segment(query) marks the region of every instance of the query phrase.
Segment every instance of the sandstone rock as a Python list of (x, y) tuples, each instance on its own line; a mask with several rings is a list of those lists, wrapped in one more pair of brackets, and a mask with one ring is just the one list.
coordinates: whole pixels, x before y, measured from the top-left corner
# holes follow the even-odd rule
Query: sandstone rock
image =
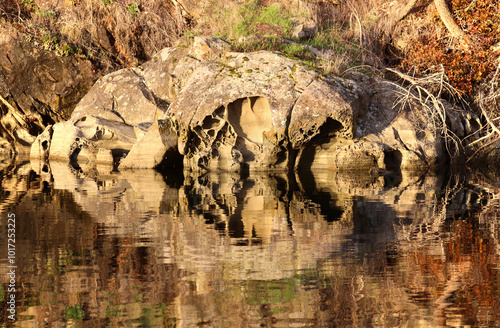
[[(168, 48), (158, 53), (155, 58), (138, 69), (117, 71), (100, 80), (82, 100), (73, 113), (72, 120), (76, 121), (83, 116), (93, 116), (136, 126), (137, 133), (142, 135), (136, 124), (157, 120), (158, 104), (164, 104), (163, 110), (171, 102), (168, 112), (168, 117), (176, 127), (179, 154), (184, 155), (184, 168), (191, 170), (214, 170), (237, 171), (244, 169), (254, 170), (285, 169), (296, 161), (287, 148), (291, 139), (293, 148), (300, 149), (320, 132), (320, 128), (329, 128), (337, 123), (339, 137), (352, 138), (358, 113), (366, 110), (366, 97), (356, 83), (343, 80), (319, 78), (319, 73), (297, 61), (266, 51), (248, 54), (224, 52), (226, 47), (222, 41), (211, 38), (199, 38), (199, 44), (190, 49)], [(162, 135), (148, 132), (150, 140), (140, 141), (131, 153), (123, 160), (122, 167), (153, 167), (158, 165), (165, 151), (163, 143), (159, 142)], [(220, 62), (200, 61), (192, 58), (193, 49), (208, 46), (215, 48), (222, 44), (219, 55), (223, 55)], [(160, 147), (157, 153), (151, 153), (153, 143)], [(144, 156), (149, 152), (153, 157), (147, 162)], [(90, 140), (95, 132), (91, 131), (85, 137)], [(310, 108), (317, 108), (313, 119)], [(140, 114), (134, 113), (138, 107), (142, 109)], [(85, 150), (80, 156), (89, 156)]]
[[(158, 120), (151, 126), (146, 134), (133, 146), (128, 154), (120, 163), (119, 168), (155, 168), (163, 161), (167, 151), (172, 150), (177, 151), (177, 135), (175, 129), (170, 120)], [(167, 162), (172, 159), (166, 158)]]
[[(299, 163), (303, 166), (310, 161), (309, 165), (305, 165), (313, 171), (321, 170), (346, 171), (361, 171), (378, 174), (380, 169), (386, 169), (385, 160), (385, 153), (388, 149), (384, 144), (356, 141), (340, 141), (332, 137), (330, 143), (317, 146), (310, 156), (302, 156)], [(306, 150), (305, 155), (309, 154)]]
[[(132, 147), (136, 142), (134, 127), (127, 124), (90, 116), (85, 116), (76, 122), (70, 121), (58, 123), (53, 126), (53, 131), (49, 151), (49, 159), (54, 160), (70, 162), (81, 164), (91, 162), (106, 164), (112, 164), (116, 161), (119, 161)], [(32, 148), (31, 159), (38, 159), (37, 150), (39, 147), (36, 143)], [(40, 137), (40, 143), (43, 149), (44, 142), (49, 142)]]
[(53, 131), (51, 140), (50, 144), (49, 157), (50, 160), (69, 161), (73, 154), (75, 150), (81, 147), (80, 141), (83, 136), (74, 124), (70, 120), (65, 122), (61, 122), (53, 126)]
[[(289, 125), (289, 136), (293, 148), (298, 149), (309, 142), (321, 133), (325, 133), (331, 135), (335, 134), (340, 137), (352, 139), (355, 133), (358, 111), (364, 112), (363, 105), (357, 106), (358, 98), (363, 96), (356, 90), (350, 94), (344, 88), (346, 87), (331, 81), (324, 79), (317, 79), (309, 85), (305, 91), (300, 96), (294, 106)], [(352, 88), (356, 88), (356, 84), (353, 81), (348, 84)]]
[(113, 121), (134, 125), (144, 122), (151, 122), (161, 117), (166, 109), (165, 104), (157, 100), (155, 96), (145, 84), (144, 79), (138, 69), (123, 69), (107, 75), (96, 83), (88, 93), (83, 97), (74, 110), (70, 119), (76, 121), (85, 116), (93, 116), (102, 118)]
[[(430, 121), (418, 104), (411, 104), (412, 108), (395, 107), (400, 91), (392, 84), (380, 79), (370, 79), (364, 75), (352, 73), (350, 79), (322, 75), (299, 61), (266, 51), (251, 53), (234, 53), (221, 50), (216, 61), (193, 59), (194, 48), (165, 48), (140, 68), (120, 70), (101, 79), (81, 101), (68, 122), (55, 125), (51, 141), (49, 158), (71, 160), (80, 164), (100, 162), (118, 164), (120, 168), (155, 168), (161, 163), (176, 163), (181, 156), (183, 169), (196, 172), (213, 171), (285, 171), (291, 169), (344, 171), (363, 170), (371, 177), (389, 173), (401, 174), (401, 169), (425, 169), (438, 167), (445, 158), (441, 137), (435, 134), (433, 126), (422, 124)], [(39, 147), (32, 150), (35, 157)], [(201, 39), (204, 43), (214, 39)]]
[(9, 140), (15, 143), (15, 147), (27, 146), (33, 142), (37, 134), (41, 133), (46, 125), (68, 119), (73, 109), (77, 103), (89, 89), (95, 78), (92, 72), (90, 61), (78, 59), (74, 57), (62, 57), (50, 52), (35, 47), (14, 29), (0, 27), (0, 107), (4, 107), (4, 113), (1, 124), (7, 129), (14, 140)]
[(174, 101), (184, 88), (186, 82), (191, 75), (197, 68), (201, 64), (199, 60), (188, 56), (190, 50), (186, 48), (165, 48), (155, 55), (152, 60), (145, 63), (141, 66), (142, 70), (142, 75), (147, 86), (156, 96), (160, 101), (164, 101), (168, 104)]
[(320, 75), (296, 61), (270, 52), (264, 51), (250, 54), (228, 53), (225, 64), (202, 62), (190, 76), (181, 92), (170, 108), (170, 116), (179, 123), (179, 152), (184, 155), (184, 167), (194, 170), (236, 170), (245, 166), (252, 170), (287, 168), (291, 159), (287, 150), (287, 139), (286, 132), (290, 115), (294, 104), (304, 89)]
[(395, 86), (384, 81), (380, 80), (373, 84), (374, 94), (370, 108), (366, 116), (359, 119), (356, 138), (386, 145), (386, 151), (392, 150), (392, 154), (397, 154), (396, 158), (401, 169), (420, 169), (437, 168), (445, 159), (445, 154), (440, 136), (436, 132), (431, 121), (419, 104), (413, 104), (413, 108), (397, 106), (399, 94)]
[(134, 127), (128, 124), (108, 120), (91, 116), (85, 116), (73, 124), (78, 127), (85, 138), (94, 142), (101, 148), (110, 149), (130, 149), (137, 140)]
[(30, 153), (30, 159), (36, 159), (46, 161), (49, 157), (49, 153), (53, 132), (53, 128), (50, 124), (40, 135), (38, 135), (35, 141), (32, 145)]

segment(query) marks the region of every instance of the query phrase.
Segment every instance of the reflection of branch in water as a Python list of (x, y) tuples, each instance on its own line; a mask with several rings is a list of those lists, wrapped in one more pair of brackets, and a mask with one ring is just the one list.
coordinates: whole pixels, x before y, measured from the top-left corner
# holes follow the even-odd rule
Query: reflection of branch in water
[(498, 220), (498, 212), (500, 208), (500, 199), (499, 184), (495, 182), (491, 182), (491, 180), (481, 174), (479, 171), (474, 178), (478, 181), (474, 185), (484, 191), (488, 198), (486, 204), (482, 204), (482, 209), (478, 216), (480, 224), (484, 225), (489, 233), (489, 237), (490, 237), (497, 255), (500, 255), (500, 239), (498, 235), (500, 232), (500, 224)]
[(446, 186), (442, 192), (442, 196), (435, 196), (431, 204), (427, 203), (425, 205), (428, 210), (429, 215), (424, 216), (420, 221), (414, 221), (406, 225), (401, 221), (405, 218), (399, 218), (399, 235), (401, 239), (407, 241), (414, 240), (427, 241), (431, 240), (433, 241), (440, 236), (442, 227), (447, 218), (450, 206), (453, 202), (453, 200), (462, 189), (464, 181), (463, 177), (459, 176), (451, 176), (448, 180)]
[[(432, 206), (432, 214), (427, 217), (401, 228), (403, 239), (411, 243), (398, 242), (400, 249), (405, 254), (415, 254), (419, 258), (431, 259), (431, 262), (416, 263), (415, 277), (421, 279), (415, 282), (419, 289), (422, 286), (431, 287), (434, 297), (429, 294), (425, 299), (432, 302), (432, 317), (436, 320), (435, 324), (448, 324), (450, 319), (459, 324), (470, 319), (469, 314), (465, 311), (471, 306), (475, 308), (474, 304), (464, 303), (463, 296), (469, 301), (480, 303), (489, 299), (489, 294), (485, 296), (482, 290), (471, 296), (468, 291), (484, 284), (490, 286), (494, 292), (495, 288), (489, 272), (483, 268), (489, 268), (489, 258), (497, 259), (499, 254), (498, 239), (492, 235), (489, 240), (480, 232), (489, 230), (490, 234), (498, 233), (496, 220), (492, 219), (486, 212), (496, 216), (498, 209), (498, 190), (490, 188), (484, 183), (476, 183), (462, 176), (452, 176), (441, 194)], [(440, 282), (435, 286), (428, 286), (424, 279), (430, 279)], [(494, 256), (488, 246), (495, 244)]]

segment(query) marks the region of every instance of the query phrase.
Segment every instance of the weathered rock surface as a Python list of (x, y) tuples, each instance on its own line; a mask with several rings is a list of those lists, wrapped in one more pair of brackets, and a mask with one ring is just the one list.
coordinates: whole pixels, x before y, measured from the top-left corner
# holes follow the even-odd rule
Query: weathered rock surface
[(93, 75), (90, 62), (72, 57), (62, 57), (50, 52), (35, 47), (14, 30), (0, 27), (0, 106), (2, 113), (0, 132), (3, 139), (12, 145), (11, 149), (21, 152), (32, 144), (38, 134), (42, 132), (45, 126), (68, 119), (73, 109), (77, 103), (89, 89), (95, 78)]
[(53, 126), (49, 125), (40, 135), (38, 135), (35, 141), (32, 145), (30, 151), (30, 158), (38, 160), (47, 161), (49, 157), (50, 151), (50, 147), (52, 140), (53, 130)]
[[(62, 159), (78, 163), (99, 162), (113, 163), (120, 168), (151, 168), (166, 163), (192, 171), (257, 171), (299, 169), (325, 169), (335, 171), (365, 170), (376, 175), (382, 172), (398, 172), (402, 169), (427, 169), (437, 167), (445, 158), (441, 137), (434, 134), (433, 127), (422, 125), (426, 120), (417, 104), (412, 109), (395, 107), (399, 93), (390, 83), (358, 74), (349, 79), (323, 76), (301, 62), (272, 52), (238, 53), (227, 52), (218, 40), (200, 39), (192, 48), (165, 48), (150, 61), (138, 68), (120, 70), (101, 79), (80, 102), (67, 122), (54, 124), (52, 136), (48, 130), (33, 144), (32, 158)], [(207, 53), (218, 60), (203, 60)], [(50, 144), (49, 154), (44, 153), (46, 144)]]
[(162, 101), (156, 98), (152, 92), (147, 87), (143, 78), (138, 69), (123, 69), (107, 75), (96, 82), (92, 88), (82, 99), (71, 115), (70, 121), (75, 121), (85, 116), (94, 116), (131, 125), (136, 125), (145, 122), (149, 122), (162, 117), (166, 108)]
[[(135, 144), (133, 146), (128, 154), (120, 163), (120, 168), (154, 168), (161, 164), (164, 159), (165, 155), (168, 151), (175, 154), (177, 147), (177, 138), (175, 128), (170, 120), (159, 120), (154, 123), (151, 126), (142, 138)], [(169, 155), (166, 160), (170, 160)]]
[(385, 159), (386, 165), (403, 169), (425, 169), (439, 166), (445, 159), (445, 151), (440, 137), (432, 126), (432, 122), (423, 110), (418, 110), (418, 105), (411, 109), (394, 106), (398, 101), (398, 89), (392, 84), (378, 79), (373, 85), (374, 95), (372, 99), (371, 107), (366, 116), (359, 119), (356, 137), (366, 143), (372, 143), (384, 145)]

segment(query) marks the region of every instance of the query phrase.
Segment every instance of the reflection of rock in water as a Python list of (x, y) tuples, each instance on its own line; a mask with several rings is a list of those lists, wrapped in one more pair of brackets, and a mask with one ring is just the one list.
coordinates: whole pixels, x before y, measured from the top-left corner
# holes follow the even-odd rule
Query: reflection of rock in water
[[(174, 264), (163, 264), (151, 244), (144, 245), (140, 230), (135, 234), (112, 233), (110, 227), (95, 220), (100, 218), (95, 214), (82, 210), (82, 206), (89, 208), (89, 203), (74, 201), (79, 192), (73, 193), (66, 189), (48, 189), (43, 187), (39, 177), (32, 174), (26, 176), (17, 176), (28, 185), (22, 192), (24, 196), (9, 206), (9, 211), (16, 214), (16, 265), (18, 291), (20, 321), (26, 320), (25, 316), (33, 316), (33, 322), (65, 322), (68, 318), (68, 309), (79, 309), (87, 320), (94, 319), (92, 326), (99, 327), (101, 318), (108, 318), (110, 311), (118, 311), (125, 322), (137, 318), (136, 311), (129, 312), (140, 294), (141, 305), (135, 307), (141, 312), (162, 303), (167, 304), (171, 303), (179, 293), (179, 282), (183, 275)], [(4, 283), (4, 277), (8, 277), (2, 266), (0, 282)], [(19, 186), (4, 184), (2, 189)]]
[[(419, 317), (417, 313), (434, 305), (447, 310), (450, 295), (462, 295), (459, 288), (469, 288), (468, 277), (473, 277), (472, 282), (486, 285), (495, 279), (494, 274), (480, 275), (472, 269), (478, 264), (481, 272), (489, 272), (498, 255), (495, 233), (477, 238), (470, 234), (469, 219), (458, 220), (460, 215), (472, 216), (494, 192), (493, 186), (490, 190), (457, 187), (453, 194), (442, 190), (442, 177), (401, 175), (397, 184), (389, 185), (384, 177), (365, 177), (314, 170), (307, 175), (287, 176), (251, 173), (249, 177), (231, 174), (209, 174), (186, 176), (182, 183), (175, 183), (153, 171), (112, 172), (97, 166), (95, 170), (77, 172), (68, 165), (35, 165), (38, 173), (31, 172), (29, 180), (4, 177), (2, 188), (25, 189), (23, 200), (12, 199), (20, 216), (31, 218), (19, 229), (25, 232), (26, 250), (21, 260), (31, 264), (29, 257), (36, 253), (36, 271), (30, 283), (42, 289), (44, 279), (58, 285), (59, 317), (70, 299), (74, 305), (76, 292), (90, 304), (88, 311), (95, 317), (105, 317), (105, 311), (124, 311), (118, 323), (137, 318), (130, 309), (144, 288), (143, 308), (155, 302), (166, 302), (169, 313), (174, 313), (181, 327), (211, 320), (215, 325), (226, 326), (229, 321), (238, 327), (249, 323), (262, 324), (300, 322), (319, 327), (351, 325), (354, 321), (368, 326), (381, 321), (387, 326), (398, 326)], [(485, 264), (477, 263), (474, 253), (485, 259)], [(398, 317), (383, 317), (387, 313), (398, 314)], [(112, 302), (128, 306), (109, 307)], [(469, 276), (458, 274), (459, 269), (468, 272)], [(481, 251), (481, 245), (488, 245), (488, 251)], [(115, 296), (106, 296), (109, 291), (116, 292)], [(33, 215), (33, 207), (40, 209)]]
[[(43, 178), (54, 188), (70, 191), (76, 203), (98, 223), (103, 225), (111, 232), (121, 235), (131, 235), (148, 240), (168, 238), (158, 250), (166, 263), (180, 262), (187, 271), (217, 272), (226, 263), (232, 263), (229, 276), (265, 279), (279, 279), (289, 276), (296, 269), (311, 268), (315, 266), (315, 259), (334, 249), (342, 249), (336, 236), (345, 232), (349, 225), (319, 237), (317, 231), (327, 231), (331, 217), (328, 213), (352, 213), (352, 201), (336, 206), (328, 197), (335, 199), (335, 195), (324, 194), (322, 199), (307, 191), (292, 192), (295, 182), (284, 176), (255, 174), (247, 178), (230, 174), (209, 174), (186, 177), (181, 189), (168, 187), (161, 175), (151, 170), (138, 171), (112, 172), (99, 166), (97, 170), (82, 172), (75, 171), (69, 164), (56, 163), (49, 166), (50, 177)], [(292, 249), (307, 250), (294, 253)], [(255, 259), (249, 264), (248, 258)], [(42, 169), (39, 174), (45, 176)], [(306, 205), (300, 205), (302, 199)]]
[(499, 307), (494, 305), (499, 288), (497, 283), (499, 275), (498, 270), (492, 270), (492, 266), (497, 267), (499, 254), (498, 237), (490, 233), (499, 231), (497, 224), (498, 203), (493, 200), (498, 196), (498, 190), (484, 181), (480, 185), (472, 179), (467, 186), (455, 177), (447, 181), (447, 185), (439, 190), (435, 197), (441, 201), (432, 203), (423, 192), (416, 193), (416, 203), (412, 209), (408, 208), (405, 224), (395, 226), (397, 242), (392, 243), (398, 258), (394, 260), (394, 265), (390, 272), (401, 272), (399, 284), (407, 289), (407, 294), (410, 299), (421, 307), (432, 307), (435, 318), (439, 318), (439, 325), (463, 326), (475, 321), (475, 326), (496, 326), (499, 316), (491, 314)]
[(273, 226), (273, 219), (286, 216), (286, 205), (281, 195), (287, 191), (282, 189), (287, 187), (286, 177), (264, 175), (257, 175), (247, 179), (243, 179), (238, 175), (228, 175), (206, 174), (195, 177), (189, 177), (187, 182), (183, 189), (184, 193), (184, 201), (188, 204), (188, 215), (201, 215), (209, 224), (213, 224), (222, 233), (234, 238), (237, 244), (269, 243)]

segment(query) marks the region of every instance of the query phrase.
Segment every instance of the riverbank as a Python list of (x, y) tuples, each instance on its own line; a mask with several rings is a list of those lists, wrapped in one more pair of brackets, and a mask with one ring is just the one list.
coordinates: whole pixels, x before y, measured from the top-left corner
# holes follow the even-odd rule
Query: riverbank
[[(245, 1), (222, 4), (210, 1), (201, 1), (193, 5), (188, 1), (155, 1), (127, 3), (121, 1), (85, 0), (59, 2), (25, 0), (18, 2), (1, 1), (3, 33), (1, 106), (4, 113), (1, 121), (5, 153), (9, 155), (22, 152), (46, 126), (68, 119), (76, 105), (98, 78), (124, 67), (135, 67), (150, 59), (165, 46), (190, 47), (196, 36), (217, 35), (228, 41), (231, 51), (276, 51), (288, 57), (298, 58), (324, 75), (342, 76), (355, 70), (371, 77), (388, 78), (409, 90), (420, 94), (430, 113), (427, 123), (436, 125), (436, 132), (445, 138), (451, 156), (465, 161), (471, 158), (496, 158), (495, 141), (499, 134), (494, 122), (498, 110), (498, 55), (498, 5), (480, 1), (469, 2), (453, 0), (448, 3), (452, 18), (464, 28), (466, 37), (458, 37), (446, 23), (434, 2), (421, 7), (413, 1), (404, 5), (388, 1), (295, 1), (291, 3), (276, 1)], [(446, 102), (470, 114), (469, 126), (463, 126), (463, 135), (457, 135), (456, 130), (449, 128), (454, 117), (440, 117)]]

